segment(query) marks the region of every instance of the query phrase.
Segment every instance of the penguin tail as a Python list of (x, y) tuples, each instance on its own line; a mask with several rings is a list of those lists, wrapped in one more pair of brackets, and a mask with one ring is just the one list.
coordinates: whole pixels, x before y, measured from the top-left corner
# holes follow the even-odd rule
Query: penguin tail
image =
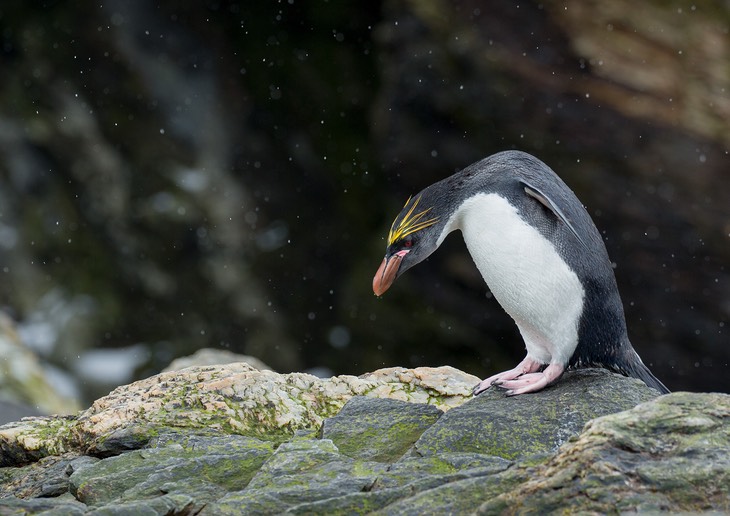
[(649, 369), (643, 362), (637, 353), (631, 348), (631, 354), (633, 355), (628, 362), (628, 366), (624, 367), (621, 372), (630, 376), (641, 380), (648, 386), (658, 391), (662, 394), (666, 394), (671, 392)]

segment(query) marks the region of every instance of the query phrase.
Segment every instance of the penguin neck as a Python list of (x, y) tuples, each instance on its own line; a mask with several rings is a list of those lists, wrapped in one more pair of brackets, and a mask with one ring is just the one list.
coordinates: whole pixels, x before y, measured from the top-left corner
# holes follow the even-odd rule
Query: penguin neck
[(494, 192), (480, 192), (465, 199), (454, 211), (447, 221), (437, 241), (437, 247), (441, 244), (448, 234), (456, 230), (460, 230), (471, 256), (488, 284), (494, 275), (493, 268), (501, 269), (505, 267), (510, 268), (511, 264), (520, 265), (526, 257), (534, 256), (537, 249), (534, 245), (541, 243), (550, 249), (550, 243), (540, 235), (538, 231), (521, 217), (517, 208), (506, 197)]
[[(508, 207), (503, 203), (509, 204), (507, 200), (495, 193), (488, 193), (480, 192), (461, 201), (448, 217), (438, 238), (436, 247), (440, 246), (447, 236), (452, 232), (458, 230), (463, 231), (465, 242), (468, 238), (469, 230), (477, 226), (493, 226), (497, 221), (505, 216), (512, 217), (515, 211), (511, 205)], [(499, 202), (502, 199), (505, 203)]]

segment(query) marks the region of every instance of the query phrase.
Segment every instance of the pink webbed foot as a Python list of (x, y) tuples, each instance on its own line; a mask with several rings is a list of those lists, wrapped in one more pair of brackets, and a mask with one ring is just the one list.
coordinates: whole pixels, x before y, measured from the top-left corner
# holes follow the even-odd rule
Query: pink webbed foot
[(511, 396), (538, 391), (558, 380), (565, 370), (565, 365), (557, 363), (551, 363), (541, 372), (536, 372), (525, 374), (513, 379), (499, 380), (494, 382), (494, 386), (507, 390), (507, 395)]
[(485, 379), (473, 388), (473, 395), (477, 395), (484, 391), (493, 385), (499, 386), (501, 382), (513, 380), (524, 375), (538, 371), (544, 365), (527, 356), (513, 369), (500, 373), (496, 374)]

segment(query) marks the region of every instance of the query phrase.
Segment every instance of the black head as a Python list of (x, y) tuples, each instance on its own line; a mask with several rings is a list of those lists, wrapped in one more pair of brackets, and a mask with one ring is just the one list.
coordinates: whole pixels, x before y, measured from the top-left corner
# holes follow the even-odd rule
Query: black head
[(443, 211), (434, 201), (438, 201), (427, 188), (414, 198), (409, 198), (401, 212), (396, 218), (390, 228), (385, 256), (373, 280), (373, 290), (376, 295), (382, 295), (398, 277), (411, 267), (421, 262), (436, 250), (439, 244), (439, 240), (446, 222), (443, 218)]

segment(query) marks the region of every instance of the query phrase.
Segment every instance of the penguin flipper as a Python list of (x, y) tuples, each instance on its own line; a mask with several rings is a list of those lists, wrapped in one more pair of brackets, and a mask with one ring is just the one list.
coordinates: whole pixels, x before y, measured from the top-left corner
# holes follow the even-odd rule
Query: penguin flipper
[(522, 184), (527, 195), (535, 199), (548, 209), (560, 220), (565, 224), (587, 250), (588, 246), (563, 212), (549, 197), (533, 186), (521, 179), (520, 182)]

